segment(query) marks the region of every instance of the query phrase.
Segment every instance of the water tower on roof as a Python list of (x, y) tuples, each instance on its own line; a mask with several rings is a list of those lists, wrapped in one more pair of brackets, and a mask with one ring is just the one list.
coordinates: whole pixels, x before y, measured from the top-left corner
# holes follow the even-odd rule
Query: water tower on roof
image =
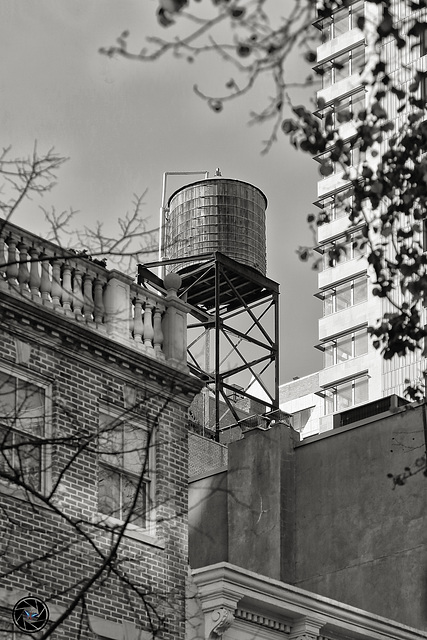
[(193, 256), (196, 263), (200, 254), (218, 251), (238, 262), (266, 275), (266, 226), (265, 215), (267, 200), (264, 194), (256, 187), (246, 182), (214, 176), (214, 178), (203, 180), (187, 185), (176, 191), (169, 197), (167, 219), (165, 227), (165, 254), (170, 259)]
[(183, 279), (179, 295), (192, 305), (194, 321), (189, 323), (188, 365), (192, 373), (205, 381), (207, 390), (216, 401), (213, 420), (218, 441), (224, 423), (223, 416), (225, 411), (235, 424), (242, 421), (242, 412), (235, 400), (237, 394), (246, 411), (257, 406), (260, 427), (277, 417), (279, 407), (278, 336), (279, 325), (278, 308), (279, 285), (266, 277), (266, 244), (265, 223), (267, 199), (260, 189), (244, 181), (222, 177), (218, 168), (215, 176), (187, 184), (171, 194), (166, 205), (166, 173), (163, 182), (163, 200), (161, 208), (159, 262), (140, 266), (140, 281), (147, 277), (147, 266), (159, 266), (161, 278), (167, 272), (178, 272)]

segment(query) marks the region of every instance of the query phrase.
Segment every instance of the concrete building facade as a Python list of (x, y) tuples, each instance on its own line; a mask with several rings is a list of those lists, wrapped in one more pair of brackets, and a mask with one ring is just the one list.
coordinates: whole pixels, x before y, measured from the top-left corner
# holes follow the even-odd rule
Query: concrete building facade
[[(384, 314), (394, 310), (388, 302), (371, 294), (374, 280), (365, 256), (365, 249), (359, 249), (353, 243), (360, 235), (363, 224), (348, 231), (349, 225), (346, 209), (352, 202), (350, 178), (352, 170), (346, 171), (337, 163), (330, 163), (331, 172), (318, 182), (316, 205), (324, 210), (330, 221), (318, 227), (318, 251), (321, 256), (317, 296), (322, 302), (322, 316), (319, 322), (319, 343), (315, 346), (323, 352), (323, 367), (318, 374), (318, 388), (313, 391), (318, 394), (315, 412), (320, 414), (317, 427), (312, 423), (301, 433), (309, 435), (332, 428), (333, 414), (353, 406), (394, 394), (403, 396), (408, 381), (419, 381), (422, 377), (426, 362), (419, 351), (405, 358), (397, 357), (385, 362), (367, 335), (367, 327), (375, 325)], [(322, 34), (322, 43), (317, 50), (317, 68), (321, 74), (322, 87), (318, 92), (319, 109), (316, 113), (320, 119), (330, 116), (342, 139), (350, 144), (355, 132), (354, 120), (340, 119), (340, 113), (350, 111), (355, 119), (369, 99), (369, 84), (367, 89), (364, 81), (368, 77), (370, 65), (376, 62), (375, 50), (370, 42), (370, 26), (378, 24), (380, 10), (377, 5), (360, 0), (356, 0), (337, 9), (330, 17), (317, 20), (316, 25)], [(425, 69), (425, 47), (419, 43), (400, 51), (390, 42), (386, 42), (386, 56), (390, 63), (390, 77), (397, 86), (407, 87), (408, 79), (403, 67)], [(398, 103), (391, 94), (384, 99), (390, 118), (398, 132), (408, 116), (408, 109), (398, 112)], [(338, 261), (330, 261), (328, 251), (336, 245), (345, 246), (346, 251)], [(352, 167), (357, 168), (361, 159), (358, 148), (353, 146), (351, 153)], [(413, 12), (400, 16), (402, 31), (406, 20), (414, 18)], [(357, 26), (358, 17), (366, 18), (363, 33)], [(284, 401), (280, 407), (285, 411), (291, 411), (291, 406)], [(384, 134), (383, 151), (385, 149), (390, 132)], [(310, 404), (310, 399), (306, 396), (300, 403)], [(290, 390), (282, 392), (282, 397), (291, 393), (293, 384)], [(316, 159), (324, 161), (329, 152)], [(398, 303), (400, 293), (396, 291), (396, 299)]]

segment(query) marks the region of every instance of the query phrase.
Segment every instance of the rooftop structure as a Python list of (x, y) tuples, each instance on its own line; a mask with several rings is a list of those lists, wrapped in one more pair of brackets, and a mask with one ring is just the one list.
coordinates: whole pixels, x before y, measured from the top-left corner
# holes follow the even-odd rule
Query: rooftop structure
[[(236, 391), (253, 403), (261, 401), (264, 406), (259, 409), (266, 419), (277, 419), (279, 406), (278, 387), (279, 383), (278, 352), (279, 318), (278, 305), (279, 285), (266, 276), (265, 210), (267, 205), (267, 198), (258, 188), (246, 182), (216, 175), (184, 186), (170, 196), (167, 207), (162, 207), (161, 261), (139, 266), (139, 282), (163, 283), (151, 274), (148, 267), (159, 266), (161, 271), (179, 272), (183, 282), (177, 294), (192, 306), (193, 321), (189, 322), (188, 365), (191, 371), (205, 383), (205, 416), (211, 416), (208, 406), (210, 396), (214, 398), (215, 408), (212, 427), (219, 441), (224, 424), (222, 404), (237, 425), (242, 416), (232, 399)], [(255, 388), (259, 390), (258, 396), (253, 395)]]

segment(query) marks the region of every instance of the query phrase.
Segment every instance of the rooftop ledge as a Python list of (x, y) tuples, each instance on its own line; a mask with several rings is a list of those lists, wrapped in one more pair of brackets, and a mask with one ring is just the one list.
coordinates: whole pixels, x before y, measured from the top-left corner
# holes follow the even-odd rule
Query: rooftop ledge
[[(301, 588), (276, 580), (261, 575), (226, 562), (216, 564), (192, 570), (192, 577), (198, 588), (198, 595), (205, 618), (205, 630), (215, 629), (215, 620), (221, 618), (232, 627), (235, 617), (255, 622), (259, 625), (277, 629), (269, 618), (288, 623), (281, 633), (292, 640), (328, 637), (338, 637), (356, 640), (427, 640), (427, 633), (354, 607), (305, 590)], [(258, 637), (268, 637), (265, 631)], [(206, 633), (205, 638), (215, 637)]]
[(2, 221), (0, 225), (0, 294), (7, 294), (57, 314), (72, 323), (98, 333), (133, 350), (187, 372), (186, 331), (188, 305), (177, 297), (177, 293), (182, 279), (175, 273), (165, 277), (165, 295), (153, 292), (135, 283), (132, 278), (116, 270), (109, 270), (86, 258), (43, 239), (11, 223)]

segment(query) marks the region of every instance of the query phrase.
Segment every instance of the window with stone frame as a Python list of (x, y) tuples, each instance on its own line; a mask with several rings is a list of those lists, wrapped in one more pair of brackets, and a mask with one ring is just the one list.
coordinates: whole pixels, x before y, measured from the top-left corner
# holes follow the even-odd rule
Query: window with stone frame
[(0, 477), (12, 482), (23, 483), (28, 485), (37, 491), (42, 491), (45, 483), (44, 473), (46, 452), (42, 442), (45, 436), (46, 402), (46, 388), (17, 374), (0, 371)]
[(133, 420), (117, 417), (101, 412), (99, 418), (98, 457), (98, 513), (122, 523), (128, 518), (131, 526), (147, 530), (152, 526), (152, 511), (154, 503), (153, 460), (153, 442), (145, 428)]

